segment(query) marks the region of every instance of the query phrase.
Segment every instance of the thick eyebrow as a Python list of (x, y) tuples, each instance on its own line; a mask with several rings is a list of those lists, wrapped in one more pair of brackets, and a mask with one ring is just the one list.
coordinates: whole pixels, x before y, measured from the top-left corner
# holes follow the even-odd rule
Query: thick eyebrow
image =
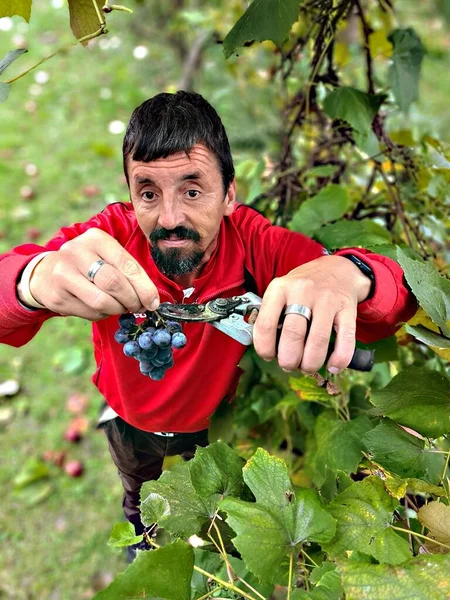
[[(196, 172), (189, 173), (184, 175), (180, 177), (178, 181), (181, 182), (191, 180), (198, 180), (202, 178), (202, 174), (198, 171), (194, 171)], [(135, 176), (135, 180), (136, 184), (147, 184), (156, 185), (156, 183), (152, 180), (146, 177)]]

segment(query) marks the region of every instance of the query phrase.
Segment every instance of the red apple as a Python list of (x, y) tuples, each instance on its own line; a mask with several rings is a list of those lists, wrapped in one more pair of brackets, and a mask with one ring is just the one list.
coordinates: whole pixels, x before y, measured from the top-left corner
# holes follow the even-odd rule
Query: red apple
[(21, 198), (28, 201), (34, 199), (35, 195), (35, 193), (32, 187), (27, 185), (25, 185), (20, 188), (20, 194)]
[(80, 432), (73, 428), (69, 426), (64, 435), (64, 439), (70, 442), (75, 443), (79, 442), (82, 438), (82, 436)]
[(78, 477), (82, 475), (84, 470), (82, 463), (79, 461), (70, 461), (65, 464), (64, 469), (67, 474), (71, 477)]

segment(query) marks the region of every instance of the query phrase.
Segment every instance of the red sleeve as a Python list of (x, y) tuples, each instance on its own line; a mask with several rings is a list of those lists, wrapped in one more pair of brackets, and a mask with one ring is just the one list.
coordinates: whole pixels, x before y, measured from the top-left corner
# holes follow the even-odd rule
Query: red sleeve
[(133, 228), (133, 212), (128, 204), (116, 203), (106, 207), (102, 213), (96, 215), (84, 223), (78, 223), (68, 227), (64, 227), (44, 246), (33, 244), (23, 244), (0, 256), (0, 343), (6, 344), (17, 347), (24, 345), (34, 337), (47, 319), (59, 315), (47, 310), (34, 310), (26, 308), (19, 302), (16, 292), (16, 284), (21, 274), (32, 258), (45, 251), (52, 250), (57, 250), (66, 242), (80, 235), (91, 228), (100, 228), (111, 235), (124, 245)]
[[(237, 226), (241, 231), (246, 250), (246, 266), (257, 283), (259, 295), (263, 295), (265, 290), (272, 279), (286, 274), (293, 269), (307, 262), (329, 254), (323, 246), (304, 235), (271, 225), (270, 221), (256, 211), (240, 204), (234, 214)], [(356, 338), (361, 342), (368, 343), (382, 339), (391, 335), (405, 322), (413, 316), (417, 309), (417, 301), (406, 286), (403, 272), (399, 264), (387, 257), (360, 248), (341, 249), (336, 254), (353, 254), (370, 266), (375, 276), (375, 291), (373, 297), (358, 305)]]

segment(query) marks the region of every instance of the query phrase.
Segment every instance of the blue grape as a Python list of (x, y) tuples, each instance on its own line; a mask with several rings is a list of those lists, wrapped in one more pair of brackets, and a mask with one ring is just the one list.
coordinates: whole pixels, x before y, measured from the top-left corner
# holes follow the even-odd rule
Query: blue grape
[(132, 326), (136, 324), (136, 319), (134, 315), (132, 314), (127, 313), (121, 315), (118, 320), (119, 324), (123, 329), (130, 330)]
[(124, 344), (130, 340), (129, 331), (123, 328), (122, 328), (118, 330), (117, 330), (114, 335), (115, 341), (121, 344)]
[(177, 349), (183, 348), (186, 344), (187, 343), (187, 339), (184, 333), (180, 332), (176, 332), (172, 337), (172, 341), (171, 342), (173, 347)]
[(138, 341), (140, 347), (145, 350), (149, 350), (154, 344), (152, 337), (152, 333), (148, 331), (146, 331), (139, 336)]
[(158, 347), (154, 344), (150, 349), (146, 350), (141, 350), (140, 354), (139, 355), (143, 360), (150, 361), (158, 354)]
[(165, 369), (160, 367), (155, 367), (150, 371), (149, 376), (152, 380), (158, 381), (162, 379), (163, 378), (165, 373)]
[(153, 335), (153, 340), (155, 344), (161, 348), (167, 348), (170, 346), (171, 342), (171, 336), (169, 332), (167, 330), (163, 329), (158, 329)]
[(182, 327), (180, 323), (175, 321), (171, 321), (169, 320), (167, 321), (166, 322), (166, 328), (172, 335), (176, 332), (180, 332), (182, 331)]
[(135, 357), (141, 350), (139, 345), (138, 342), (134, 341), (129, 341), (124, 344), (123, 350), (124, 354), (129, 357)]
[(140, 361), (139, 365), (140, 371), (143, 375), (149, 375), (153, 367), (151, 363), (146, 361)]

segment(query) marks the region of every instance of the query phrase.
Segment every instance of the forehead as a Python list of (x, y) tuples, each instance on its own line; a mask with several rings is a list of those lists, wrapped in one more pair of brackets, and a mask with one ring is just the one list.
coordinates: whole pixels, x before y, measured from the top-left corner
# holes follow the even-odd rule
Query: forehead
[(218, 162), (214, 154), (207, 148), (201, 144), (197, 144), (190, 150), (188, 155), (185, 151), (169, 155), (167, 157), (148, 162), (136, 161), (129, 157), (128, 160), (128, 167), (130, 176), (130, 180), (153, 173), (156, 175), (164, 173), (169, 175), (174, 174), (178, 174), (187, 170), (191, 171), (194, 169), (202, 175), (206, 175), (214, 171), (219, 172), (219, 167)]

